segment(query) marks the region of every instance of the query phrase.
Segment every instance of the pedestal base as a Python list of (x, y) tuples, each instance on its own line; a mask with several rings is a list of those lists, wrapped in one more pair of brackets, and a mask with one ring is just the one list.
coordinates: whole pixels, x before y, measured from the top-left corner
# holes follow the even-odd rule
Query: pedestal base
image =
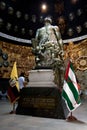
[(18, 105), (16, 110), (16, 114), (27, 115), (29, 115), (41, 117), (53, 118), (60, 119), (65, 119), (65, 117), (62, 105), (61, 94), (59, 90), (57, 88), (53, 87), (49, 88), (51, 87), (32, 87), (28, 88), (23, 88), (20, 94), (20, 98), (18, 102)]
[(51, 69), (36, 69), (38, 70), (33, 70), (29, 71), (29, 84), (26, 86), (35, 87), (54, 87), (52, 86), (56, 87), (56, 84), (54, 82), (54, 77), (53, 70)]

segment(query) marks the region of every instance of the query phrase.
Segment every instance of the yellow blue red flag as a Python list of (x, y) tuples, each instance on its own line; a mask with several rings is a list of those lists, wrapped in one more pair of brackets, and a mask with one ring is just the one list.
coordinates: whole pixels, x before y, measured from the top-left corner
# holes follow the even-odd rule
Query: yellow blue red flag
[(18, 80), (17, 68), (16, 63), (15, 61), (11, 72), (9, 83), (8, 92), (7, 91), (8, 95), (8, 99), (9, 98), (11, 103), (17, 102), (15, 101), (19, 99), (19, 91), (20, 93)]

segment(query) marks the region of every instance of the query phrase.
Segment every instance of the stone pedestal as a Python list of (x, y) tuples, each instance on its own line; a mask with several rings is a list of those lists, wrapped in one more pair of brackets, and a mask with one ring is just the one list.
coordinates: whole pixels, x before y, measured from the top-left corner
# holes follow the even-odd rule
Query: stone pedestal
[(53, 81), (54, 79), (54, 77), (53, 70), (49, 69), (36, 69), (38, 70), (34, 69), (36, 70), (31, 70), (29, 73), (29, 82), (28, 87), (25, 87), (21, 90), (20, 95), (20, 99), (18, 101), (18, 105), (16, 110), (16, 114), (26, 115), (30, 115), (34, 116), (43, 117), (59, 119), (65, 119), (65, 117), (62, 105), (61, 93), (60, 92), (56, 85), (55, 85)]
[(33, 70), (29, 71), (29, 84), (26, 86), (33, 87), (56, 87), (56, 84), (53, 82), (54, 78), (53, 70), (51, 69), (36, 69), (38, 70)]
[(16, 109), (16, 114), (24, 115), (28, 115), (40, 117), (50, 118), (61, 119), (65, 119), (65, 117), (62, 105), (61, 94), (57, 87), (26, 87), (22, 89), (20, 93), (20, 99), (18, 101), (18, 105)]

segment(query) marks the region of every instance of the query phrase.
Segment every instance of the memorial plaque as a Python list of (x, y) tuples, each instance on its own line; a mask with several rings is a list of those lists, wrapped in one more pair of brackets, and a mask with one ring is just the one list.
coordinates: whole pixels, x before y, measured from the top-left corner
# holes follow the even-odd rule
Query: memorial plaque
[(47, 88), (45, 87), (34, 87), (30, 88), (23, 88), (20, 94), (20, 98), (18, 102), (18, 105), (16, 109), (16, 114), (29, 115), (41, 117), (54, 118), (61, 119), (65, 119), (65, 117), (62, 105), (61, 96), (61, 95), (58, 89), (54, 87), (50, 87), (52, 88), (48, 87)]

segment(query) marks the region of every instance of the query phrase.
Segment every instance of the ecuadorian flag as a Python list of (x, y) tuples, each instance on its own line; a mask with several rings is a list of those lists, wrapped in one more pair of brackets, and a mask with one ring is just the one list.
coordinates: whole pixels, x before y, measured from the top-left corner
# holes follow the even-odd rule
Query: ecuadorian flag
[(11, 103), (15, 103), (17, 99), (18, 101), (19, 98), (19, 91), (20, 93), (18, 80), (17, 68), (16, 63), (15, 61), (11, 72), (9, 83), (8, 92), (7, 90), (8, 97)]

